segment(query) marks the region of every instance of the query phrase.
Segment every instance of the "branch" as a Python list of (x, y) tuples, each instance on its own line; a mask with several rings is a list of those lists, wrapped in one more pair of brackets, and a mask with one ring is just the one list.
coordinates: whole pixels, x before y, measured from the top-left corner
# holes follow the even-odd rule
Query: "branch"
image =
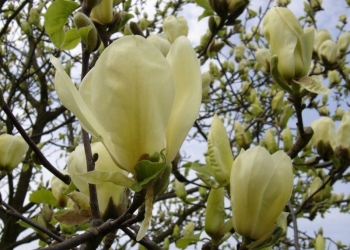
[(292, 219), (293, 223), (294, 237), (294, 245), (296, 250), (300, 250), (298, 234), (298, 228), (297, 224), (296, 215), (292, 205), (290, 201), (288, 202), (288, 206)]
[(4, 212), (21, 220), (40, 231), (46, 234), (52, 238), (59, 242), (63, 242), (63, 239), (61, 238), (57, 235), (52, 232), (41, 226), (29, 219), (25, 217), (21, 214), (18, 212), (12, 207), (2, 200), (1, 195), (0, 193), (0, 201), (1, 205), (5, 207), (8, 210), (4, 211)]
[(54, 167), (46, 158), (31, 138), (30, 138), (21, 125), (13, 114), (3, 97), (3, 93), (1, 89), (0, 90), (0, 106), (17, 129), (23, 138), (34, 152), (42, 165), (54, 175), (62, 181), (67, 184), (69, 184), (70, 180), (69, 176), (63, 174)]

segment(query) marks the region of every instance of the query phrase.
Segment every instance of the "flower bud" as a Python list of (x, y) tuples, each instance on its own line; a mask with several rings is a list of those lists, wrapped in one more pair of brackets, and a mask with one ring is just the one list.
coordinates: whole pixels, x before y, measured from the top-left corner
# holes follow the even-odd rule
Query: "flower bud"
[(270, 50), (266, 49), (257, 49), (257, 52), (256, 50), (255, 55), (256, 59), (262, 67), (264, 75), (265, 74), (269, 74), (270, 72), (270, 64), (271, 54)]
[(184, 230), (184, 238), (188, 238), (192, 236), (193, 236), (194, 231), (195, 227), (195, 223), (193, 221), (189, 221)]
[(32, 29), (30, 23), (28, 21), (24, 21), (22, 22), (21, 22), (20, 26), (22, 31), (23, 31), (24, 34), (29, 35), (32, 33)]
[(234, 162), (231, 173), (230, 186), (231, 202), (233, 215), (232, 220), (235, 231), (239, 234), (250, 239), (257, 240), (264, 236), (272, 230), (276, 221), (280, 215), (291, 195), (293, 187), (293, 167), (290, 157), (282, 151), (278, 151), (271, 156), (264, 147), (257, 146), (246, 151), (242, 150)]
[(292, 12), (286, 8), (276, 7), (270, 9), (265, 16), (263, 21), (264, 29), (264, 35), (271, 45), (271, 56), (277, 55), (279, 59), (277, 67), (280, 74), (283, 80), (298, 79), (307, 75), (310, 67), (312, 55), (312, 50), (314, 38), (314, 32), (304, 33), (304, 32), (298, 20)]
[(337, 45), (334, 41), (330, 40), (325, 40), (327, 41), (323, 42), (319, 48), (318, 53), (319, 57), (320, 57), (324, 64), (332, 65), (336, 63), (338, 60), (338, 54), (339, 54)]
[(339, 21), (345, 24), (347, 23), (347, 15), (345, 14), (340, 14), (338, 18)]
[(214, 115), (210, 131), (208, 138), (208, 156), (211, 169), (214, 176), (216, 180), (220, 185), (221, 187), (225, 187), (229, 185), (231, 168), (233, 162), (233, 158), (228, 136), (225, 128), (220, 119), (217, 115)]
[(176, 196), (183, 200), (185, 200), (187, 195), (187, 191), (185, 187), (185, 183), (181, 182), (176, 179), (175, 178), (173, 185), (174, 183), (174, 188)]
[(340, 36), (338, 42), (338, 47), (340, 52), (342, 53), (346, 53), (348, 49), (350, 41), (350, 32), (344, 31)]
[(40, 14), (37, 8), (31, 8), (29, 12), (28, 22), (31, 24), (36, 25), (34, 26), (39, 26), (40, 22)]
[(251, 138), (248, 137), (247, 133), (246, 133), (244, 128), (240, 122), (236, 120), (234, 123), (235, 138), (236, 142), (241, 148), (245, 149), (249, 148), (251, 142)]
[(280, 114), (282, 112), (284, 96), (284, 92), (285, 91), (281, 90), (274, 96), (271, 102), (271, 107), (274, 114)]
[(87, 37), (81, 36), (83, 40), (86, 45), (86, 50), (90, 52), (97, 50), (100, 43), (100, 39), (98, 35), (97, 30), (95, 26), (91, 20), (84, 14), (80, 12), (77, 12), (74, 16), (74, 23), (76, 27), (78, 30), (82, 28), (89, 27), (91, 27), (91, 29), (88, 33)]
[(241, 61), (243, 57), (245, 50), (245, 46), (244, 44), (240, 44), (236, 46), (235, 51), (235, 59), (237, 63)]
[(92, 20), (101, 24), (103, 24), (102, 25), (111, 23), (113, 20), (113, 0), (102, 0), (101, 2), (92, 9), (91, 14), (90, 16)]
[(0, 135), (0, 170), (3, 171), (11, 172), (23, 159), (24, 158), (24, 154), (28, 151), (29, 147), (22, 137), (18, 136), (15, 136), (7, 134), (4, 134)]
[(205, 224), (204, 228), (206, 233), (207, 233), (212, 239), (219, 240), (225, 235), (218, 234), (219, 229), (221, 228), (224, 223), (225, 217), (224, 197), (225, 195), (225, 188), (221, 188), (215, 189), (211, 189), (208, 197), (206, 210), (205, 215)]
[(321, 178), (317, 176), (316, 176), (313, 181), (310, 187), (309, 196), (310, 196), (316, 192), (318, 192), (311, 198), (316, 202), (321, 202), (323, 199), (322, 190), (318, 191), (319, 189), (323, 184), (323, 182)]
[[(68, 185), (64, 183), (59, 179), (55, 176), (53, 176), (51, 180), (51, 190), (53, 195), (56, 199), (58, 201), (58, 205), (61, 207), (66, 207), (69, 198), (68, 197), (68, 196), (63, 194), (62, 192), (66, 190), (68, 187)], [(62, 170), (61, 173), (65, 174), (69, 174), (67, 170)]]
[(186, 19), (183, 17), (181, 17), (169, 16), (165, 18), (163, 22), (163, 29), (165, 34), (170, 42), (171, 43), (173, 43), (177, 37), (178, 38), (180, 36), (187, 36), (188, 34), (188, 27)]
[(327, 73), (329, 81), (331, 86), (335, 86), (339, 84), (341, 81), (341, 79), (338, 71), (336, 70), (329, 70)]
[(321, 7), (323, 0), (311, 0), (311, 7), (315, 10), (320, 10), (322, 9), (322, 5)]
[(331, 35), (328, 30), (324, 29), (320, 29), (322, 30), (317, 31), (315, 36), (314, 47), (314, 51), (317, 52), (322, 43), (328, 40), (332, 40)]
[(282, 133), (282, 139), (284, 143), (284, 148), (283, 148), (285, 152), (287, 152), (292, 149), (293, 143), (293, 136), (291, 131), (289, 127), (286, 127)]
[(266, 146), (270, 154), (271, 154), (275, 153), (278, 149), (278, 147), (275, 138), (275, 131), (271, 129), (270, 129), (265, 132), (265, 136)]
[(334, 150), (335, 146), (335, 140), (336, 136), (335, 132), (334, 123), (332, 119), (328, 117), (321, 117), (311, 123), (311, 128), (313, 129), (314, 133), (312, 138), (312, 142), (313, 146), (317, 148), (318, 153), (322, 156), (327, 156), (329, 152), (326, 148), (328, 144), (331, 147), (330, 150)]
[(172, 235), (174, 238), (178, 238), (180, 235), (180, 229), (178, 225), (176, 223), (175, 226), (174, 226)]
[(208, 71), (201, 75), (202, 83), (202, 102), (204, 102), (208, 100), (210, 101), (209, 93), (210, 87), (211, 82), (212, 84), (212, 77), (210, 72)]
[(325, 240), (322, 235), (323, 234), (318, 234), (315, 241), (315, 250), (323, 250), (327, 249), (325, 247)]

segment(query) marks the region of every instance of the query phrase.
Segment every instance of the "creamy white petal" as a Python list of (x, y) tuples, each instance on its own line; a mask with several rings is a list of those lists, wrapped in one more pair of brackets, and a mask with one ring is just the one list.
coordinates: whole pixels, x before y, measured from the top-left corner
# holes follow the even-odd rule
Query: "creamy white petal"
[(90, 82), (81, 86), (80, 91), (90, 104), (94, 114), (107, 132), (112, 145), (104, 143), (107, 149), (122, 167), (130, 172), (135, 173), (133, 168), (141, 155), (146, 154), (152, 154), (165, 148), (165, 133), (174, 97), (174, 85), (169, 64), (161, 53), (152, 43), (140, 36), (125, 36), (113, 43), (102, 53), (93, 70)]
[(195, 52), (189, 40), (185, 37), (181, 36), (174, 42), (168, 54), (167, 59), (170, 65), (175, 85), (175, 98), (168, 126), (167, 127), (167, 161), (169, 162), (173, 160), (181, 146), (198, 115), (201, 102), (202, 90), (201, 75), (199, 63)]
[(66, 73), (64, 69), (59, 60), (51, 55), (50, 60), (56, 69), (55, 80), (54, 79), (55, 88), (60, 100), (64, 106), (72, 112), (79, 120), (83, 128), (98, 139), (102, 141), (102, 137), (104, 134), (104, 129), (100, 125), (96, 118), (91, 111), (82, 98), (78, 91), (69, 77)]

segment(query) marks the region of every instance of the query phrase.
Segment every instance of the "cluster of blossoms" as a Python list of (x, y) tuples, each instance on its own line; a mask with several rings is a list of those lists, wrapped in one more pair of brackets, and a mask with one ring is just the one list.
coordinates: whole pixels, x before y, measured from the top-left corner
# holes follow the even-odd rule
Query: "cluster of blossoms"
[[(78, 92), (56, 57), (51, 57), (51, 61), (56, 68), (55, 86), (61, 102), (77, 116), (83, 128), (100, 142), (92, 144), (92, 150), (100, 155), (95, 170), (99, 175), (110, 176), (96, 183), (102, 215), (111, 207), (117, 208), (122, 202), (126, 188), (116, 185), (119, 181), (111, 182), (110, 173), (124, 180), (130, 172), (134, 181), (141, 182), (144, 171), (136, 166), (141, 159), (148, 159), (156, 153), (164, 154), (167, 167), (173, 161), (186, 136), (197, 116), (202, 98), (202, 78), (209, 86), (211, 79), (206, 75), (201, 75), (197, 57), (187, 37), (188, 29), (185, 18), (166, 17), (163, 27), (165, 34), (150, 36), (146, 39), (139, 36), (125, 36), (120, 38), (103, 51), (95, 66), (84, 78)], [(259, 146), (249, 148), (249, 138), (241, 124), (235, 122), (235, 131), (242, 140), (237, 140), (241, 148), (238, 157), (234, 160), (224, 125), (218, 117), (214, 116), (208, 142), (208, 161), (209, 171), (215, 179), (216, 187), (211, 190), (208, 200), (205, 228), (207, 233), (217, 242), (232, 228), (256, 247), (272, 237), (278, 228), (285, 225), (286, 215), (283, 211), (291, 195), (293, 186), (293, 169), (290, 157), (282, 151), (274, 150), (270, 152)], [(271, 46), (271, 50), (258, 50), (256, 56), (265, 69), (266, 73), (271, 71), (286, 91), (296, 94), (294, 85), (316, 93), (328, 93), (328, 89), (318, 81), (308, 76), (314, 44), (314, 32), (303, 30), (295, 16), (286, 8), (273, 8), (266, 15), (264, 22), (264, 33)], [(84, 195), (88, 195), (85, 165), (82, 154), (83, 150), (80, 145), (68, 160), (68, 171), (74, 183)], [(232, 219), (225, 222), (224, 203), (225, 188), (231, 196)], [(236, 62), (241, 61), (245, 46), (236, 46)], [(154, 182), (145, 188), (153, 195)], [(138, 239), (142, 238), (145, 233), (145, 228), (141, 227)], [(99, 15), (97, 9), (91, 16), (99, 21)], [(175, 183), (176, 190), (185, 189), (179, 183)], [(179, 192), (180, 197), (186, 197), (185, 192)], [(167, 186), (169, 182), (164, 182), (161, 189)], [(113, 195), (105, 190), (114, 190)], [(283, 100), (284, 91), (279, 94)], [(271, 62), (275, 56), (275, 63)]]

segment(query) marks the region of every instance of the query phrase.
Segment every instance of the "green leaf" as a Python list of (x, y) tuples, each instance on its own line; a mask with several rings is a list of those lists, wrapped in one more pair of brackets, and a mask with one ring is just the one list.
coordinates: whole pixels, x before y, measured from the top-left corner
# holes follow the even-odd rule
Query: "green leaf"
[(75, 29), (68, 30), (65, 34), (64, 40), (60, 47), (61, 50), (70, 50), (75, 48), (79, 43), (81, 38), (79, 33), (77, 29), (73, 28)]
[(204, 18), (210, 16), (214, 15), (214, 11), (210, 9), (205, 9), (202, 14), (198, 17), (198, 21), (199, 21)]
[(190, 243), (194, 243), (200, 241), (200, 235), (202, 233), (198, 233), (200, 234), (192, 235), (191, 237), (186, 238), (182, 238), (176, 241), (176, 247), (179, 248), (186, 248)]
[(72, 13), (75, 10), (80, 6), (78, 3), (68, 0), (56, 0), (49, 6), (45, 15), (45, 29), (51, 40), (56, 47), (60, 48), (63, 43), (65, 39), (64, 25), (66, 24), (68, 18)]
[(86, 181), (92, 184), (100, 184), (104, 182), (111, 182), (117, 185), (126, 187), (130, 188), (135, 182), (133, 179), (129, 178), (122, 173), (120, 172), (108, 172), (96, 170), (92, 171), (81, 174), (82, 177), (86, 179)]
[(208, 0), (195, 0), (195, 3), (201, 7), (205, 9), (211, 9), (211, 7)]
[(54, 197), (51, 191), (43, 189), (42, 190), (38, 190), (33, 192), (29, 197), (30, 202), (36, 203), (38, 204), (42, 203), (54, 206), (58, 206), (58, 202), (57, 201)]
[(164, 162), (151, 162), (147, 160), (143, 160), (138, 162), (135, 166), (134, 169), (135, 169), (138, 182), (134, 184), (134, 185), (130, 188), (136, 192), (137, 192), (141, 190), (146, 187), (150, 183), (151, 183), (158, 178), (158, 176), (162, 173), (166, 166), (166, 163), (164, 158), (163, 157)]
[(293, 80), (294, 84), (295, 83), (302, 86), (303, 87), (310, 92), (318, 94), (326, 95), (330, 93), (332, 91), (326, 87), (322, 82), (322, 76), (314, 76), (308, 77), (310, 76), (306, 76), (299, 79), (297, 80), (299, 81)]
[(62, 194), (67, 195), (71, 193), (73, 191), (78, 190), (78, 188), (74, 185), (73, 181), (71, 181), (68, 186), (68, 188), (63, 191)]

